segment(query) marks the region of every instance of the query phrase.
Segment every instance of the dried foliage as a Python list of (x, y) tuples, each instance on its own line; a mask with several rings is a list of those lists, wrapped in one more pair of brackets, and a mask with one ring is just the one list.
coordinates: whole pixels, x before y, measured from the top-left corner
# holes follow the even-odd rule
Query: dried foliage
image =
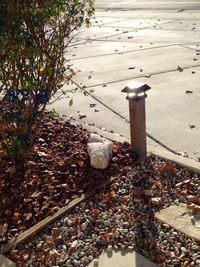
[[(113, 149), (113, 157), (108, 168), (103, 171), (90, 167), (90, 162), (87, 150), (88, 132), (70, 122), (63, 121), (59, 118), (53, 118), (46, 115), (41, 119), (40, 124), (34, 130), (34, 145), (30, 151), (24, 180), (7, 178), (10, 172), (12, 172), (12, 167), (5, 161), (0, 161), (0, 190), (1, 194), (0, 209), (0, 246), (9, 239), (29, 228), (38, 222), (57, 211), (61, 207), (65, 206), (73, 199), (79, 196), (84, 192), (90, 191), (107, 179), (124, 171), (125, 166), (132, 166), (135, 160), (130, 145), (126, 143), (115, 143)], [(114, 191), (103, 197), (103, 201), (107, 202), (115, 198)], [(94, 213), (99, 213), (94, 210)]]

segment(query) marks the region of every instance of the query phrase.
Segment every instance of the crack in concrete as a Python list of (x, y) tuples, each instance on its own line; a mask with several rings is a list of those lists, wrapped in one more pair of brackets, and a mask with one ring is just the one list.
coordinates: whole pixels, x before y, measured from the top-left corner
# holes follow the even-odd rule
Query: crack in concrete
[[(86, 86), (86, 90), (88, 88), (91, 88), (105, 85), (112, 84), (125, 81), (129, 81), (136, 78), (136, 79), (143, 78), (146, 76), (144, 75), (140, 75), (136, 76), (132, 76), (131, 78), (127, 78), (113, 81), (107, 82), (91, 85)], [(163, 71), (152, 73), (148, 73), (151, 77), (154, 76), (158, 75), (163, 74), (174, 72), (178, 72), (178, 70), (176, 69), (172, 69), (167, 71)], [(186, 67), (182, 67), (183, 70), (195, 68), (200, 67), (200, 64), (196, 65), (194, 65)]]

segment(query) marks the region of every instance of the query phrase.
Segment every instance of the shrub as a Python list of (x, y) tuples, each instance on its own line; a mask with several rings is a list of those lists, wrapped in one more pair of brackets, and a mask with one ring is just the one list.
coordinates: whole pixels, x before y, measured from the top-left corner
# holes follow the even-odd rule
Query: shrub
[(69, 84), (74, 74), (75, 74), (69, 62), (65, 57), (66, 49), (72, 40), (75, 32), (85, 23), (89, 26), (89, 20), (94, 11), (94, 0), (1, 0), (0, 5), (0, 158), (6, 157), (15, 166), (18, 173), (23, 172), (26, 164), (28, 154), (32, 141), (32, 130), (43, 113), (51, 98), (61, 91), (64, 84)]

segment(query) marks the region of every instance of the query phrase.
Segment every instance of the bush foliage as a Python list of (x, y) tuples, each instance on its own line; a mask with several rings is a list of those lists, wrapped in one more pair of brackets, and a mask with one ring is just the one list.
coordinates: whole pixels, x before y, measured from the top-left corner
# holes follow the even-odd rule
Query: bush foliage
[(69, 62), (65, 58), (66, 49), (72, 40), (75, 32), (85, 23), (89, 26), (89, 20), (94, 11), (94, 5), (93, 0), (0, 0), (0, 158), (6, 157), (18, 169), (24, 168), (32, 140), (32, 130), (45, 109), (51, 98), (60, 91), (65, 83), (70, 83), (71, 79), (74, 74)]

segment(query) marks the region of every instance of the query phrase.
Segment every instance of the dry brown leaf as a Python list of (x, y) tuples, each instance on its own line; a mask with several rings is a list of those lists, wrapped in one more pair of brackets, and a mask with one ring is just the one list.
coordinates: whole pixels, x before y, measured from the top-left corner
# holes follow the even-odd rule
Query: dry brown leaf
[(108, 202), (112, 200), (116, 197), (116, 193), (113, 191), (110, 192), (106, 194), (102, 194), (104, 195), (100, 196), (101, 201), (104, 203)]
[(55, 249), (54, 249), (50, 251), (49, 254), (49, 259), (50, 259), (52, 263), (56, 265), (56, 262), (57, 258), (61, 256), (61, 254)]
[(197, 197), (189, 197), (187, 201), (188, 206), (189, 205), (193, 203), (193, 204), (200, 205), (200, 196), (199, 198)]
[(56, 207), (51, 208), (50, 213), (51, 214), (53, 214), (59, 210), (59, 206), (54, 206)]
[(166, 162), (161, 163), (158, 167), (158, 170), (161, 172), (165, 172), (174, 173), (176, 172), (176, 168), (175, 164), (174, 164), (171, 162), (168, 161)]
[(33, 214), (32, 213), (28, 213), (27, 215), (26, 213), (25, 221), (28, 221), (32, 218)]

